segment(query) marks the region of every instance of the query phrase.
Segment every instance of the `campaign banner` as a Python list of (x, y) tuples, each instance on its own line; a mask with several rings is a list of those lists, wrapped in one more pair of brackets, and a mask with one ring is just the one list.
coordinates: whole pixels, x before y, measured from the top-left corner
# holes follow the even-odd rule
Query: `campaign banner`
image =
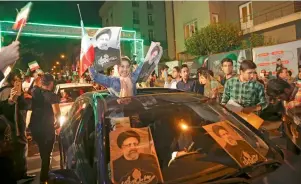
[(152, 73), (155, 69), (159, 62), (163, 54), (163, 50), (159, 42), (152, 42), (150, 47), (144, 60), (144, 62), (137, 81), (138, 83), (147, 81), (147, 80)]
[(97, 31), (92, 39), (92, 44), (93, 42), (95, 56), (94, 65), (95, 69), (99, 72), (101, 72), (114, 65), (119, 64), (121, 56), (120, 47), (120, 39), (122, 27), (106, 27), (102, 28)]
[(256, 64), (257, 66), (257, 70), (258, 74), (263, 69), (276, 75), (276, 68), (277, 60), (280, 59), (283, 66), (287, 68), (292, 71), (294, 77), (298, 72), (298, 67), (301, 63), (301, 40), (297, 40), (299, 41), (294, 41), (292, 42), (263, 47), (255, 48), (252, 50), (253, 54), (253, 60)]
[(112, 170), (112, 182), (117, 184), (138, 183), (152, 184), (163, 183), (163, 179), (159, 164), (150, 130), (149, 128), (129, 128), (121, 126), (115, 130), (110, 132), (110, 162)]
[(228, 58), (232, 60), (233, 62), (233, 71), (238, 74), (239, 73), (240, 63), (244, 60), (248, 59), (252, 60), (252, 54), (250, 49), (246, 49), (248, 50), (239, 50), (222, 53), (210, 55), (208, 58), (207, 63), (208, 69), (213, 71), (215, 75), (223, 75), (222, 66), (221, 67), (221, 62), (224, 58)]
[(203, 126), (203, 127), (209, 134), (236, 162), (241, 168), (247, 167), (254, 164), (264, 161), (267, 159), (263, 156), (255, 149), (245, 140), (240, 136), (230, 124), (227, 120), (225, 121), (217, 122), (215, 123)]

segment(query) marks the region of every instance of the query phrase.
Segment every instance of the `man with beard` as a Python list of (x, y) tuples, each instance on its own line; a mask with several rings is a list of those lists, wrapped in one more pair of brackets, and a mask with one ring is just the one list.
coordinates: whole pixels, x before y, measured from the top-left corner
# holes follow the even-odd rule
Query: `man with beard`
[(243, 140), (238, 140), (231, 135), (228, 131), (227, 129), (222, 126), (218, 125), (215, 125), (211, 127), (214, 134), (222, 139), (226, 142), (226, 145), (223, 147), (228, 154), (233, 158), (243, 167), (245, 167), (256, 163), (257, 162), (262, 161), (265, 159), (260, 155), (247, 143)]
[[(95, 45), (96, 47), (94, 48), (95, 52), (95, 58), (96, 70), (99, 71), (103, 71), (104, 67), (104, 66), (108, 65), (106, 63), (110, 62), (115, 64), (110, 64), (110, 66), (112, 66), (116, 64), (120, 61), (120, 50), (116, 48), (109, 47), (109, 44), (112, 37), (112, 33), (111, 29), (107, 28), (109, 29), (104, 29), (97, 34), (95, 38), (96, 40)], [(119, 46), (117, 45), (116, 45), (117, 47)]]
[[(143, 66), (141, 70), (138, 82), (146, 81), (154, 70), (160, 59), (161, 55), (160, 53), (161, 49), (159, 45), (156, 45), (151, 51), (151, 53), (149, 59), (143, 63)], [(162, 86), (163, 88), (164, 83), (164, 81)]]
[(132, 130), (131, 130), (120, 133), (117, 139), (117, 143), (118, 147), (123, 151), (123, 155), (114, 161), (113, 162), (113, 175), (115, 183), (120, 183), (127, 182), (129, 183), (134, 182), (138, 182), (150, 184), (150, 183), (154, 184), (162, 181), (161, 172), (160, 174), (159, 165), (156, 159), (156, 157), (150, 154), (139, 153), (138, 149), (140, 142), (140, 137), (138, 133)]

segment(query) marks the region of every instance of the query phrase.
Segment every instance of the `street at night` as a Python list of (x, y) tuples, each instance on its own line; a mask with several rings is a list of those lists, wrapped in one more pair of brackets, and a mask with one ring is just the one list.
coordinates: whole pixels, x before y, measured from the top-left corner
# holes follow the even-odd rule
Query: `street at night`
[(195, 184), (300, 184), (301, 176), (301, 1), (294, 1), (115, 1), (0, 1), (0, 184), (160, 184), (164, 183)]

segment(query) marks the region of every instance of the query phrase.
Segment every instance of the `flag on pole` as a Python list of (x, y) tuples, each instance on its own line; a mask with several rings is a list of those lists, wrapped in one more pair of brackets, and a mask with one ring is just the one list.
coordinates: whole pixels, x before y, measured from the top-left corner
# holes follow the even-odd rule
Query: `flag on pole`
[(18, 14), (16, 19), (15, 24), (14, 24), (12, 29), (15, 30), (19, 30), (22, 26), (22, 25), (24, 26), (25, 25), (30, 11), (32, 4), (30, 1), (26, 6), (22, 8), (20, 12)]
[(38, 61), (33, 61), (29, 63), (28, 64), (28, 65), (31, 71), (34, 71), (40, 68), (40, 67), (37, 62)]
[(80, 61), (80, 65), (79, 74), (81, 77), (88, 68), (90, 66), (93, 64), (95, 56), (94, 49), (91, 39), (86, 32), (84, 28), (84, 25), (82, 19), (81, 21), (82, 35), (81, 46)]

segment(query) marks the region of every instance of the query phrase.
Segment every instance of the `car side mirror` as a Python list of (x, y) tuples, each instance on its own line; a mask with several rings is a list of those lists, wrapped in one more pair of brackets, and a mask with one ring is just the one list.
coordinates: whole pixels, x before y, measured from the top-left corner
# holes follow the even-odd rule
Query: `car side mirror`
[(61, 169), (59, 170), (50, 171), (48, 174), (49, 179), (48, 180), (48, 184), (82, 184), (81, 180), (78, 177), (74, 172), (74, 171), (66, 169), (64, 170)]

